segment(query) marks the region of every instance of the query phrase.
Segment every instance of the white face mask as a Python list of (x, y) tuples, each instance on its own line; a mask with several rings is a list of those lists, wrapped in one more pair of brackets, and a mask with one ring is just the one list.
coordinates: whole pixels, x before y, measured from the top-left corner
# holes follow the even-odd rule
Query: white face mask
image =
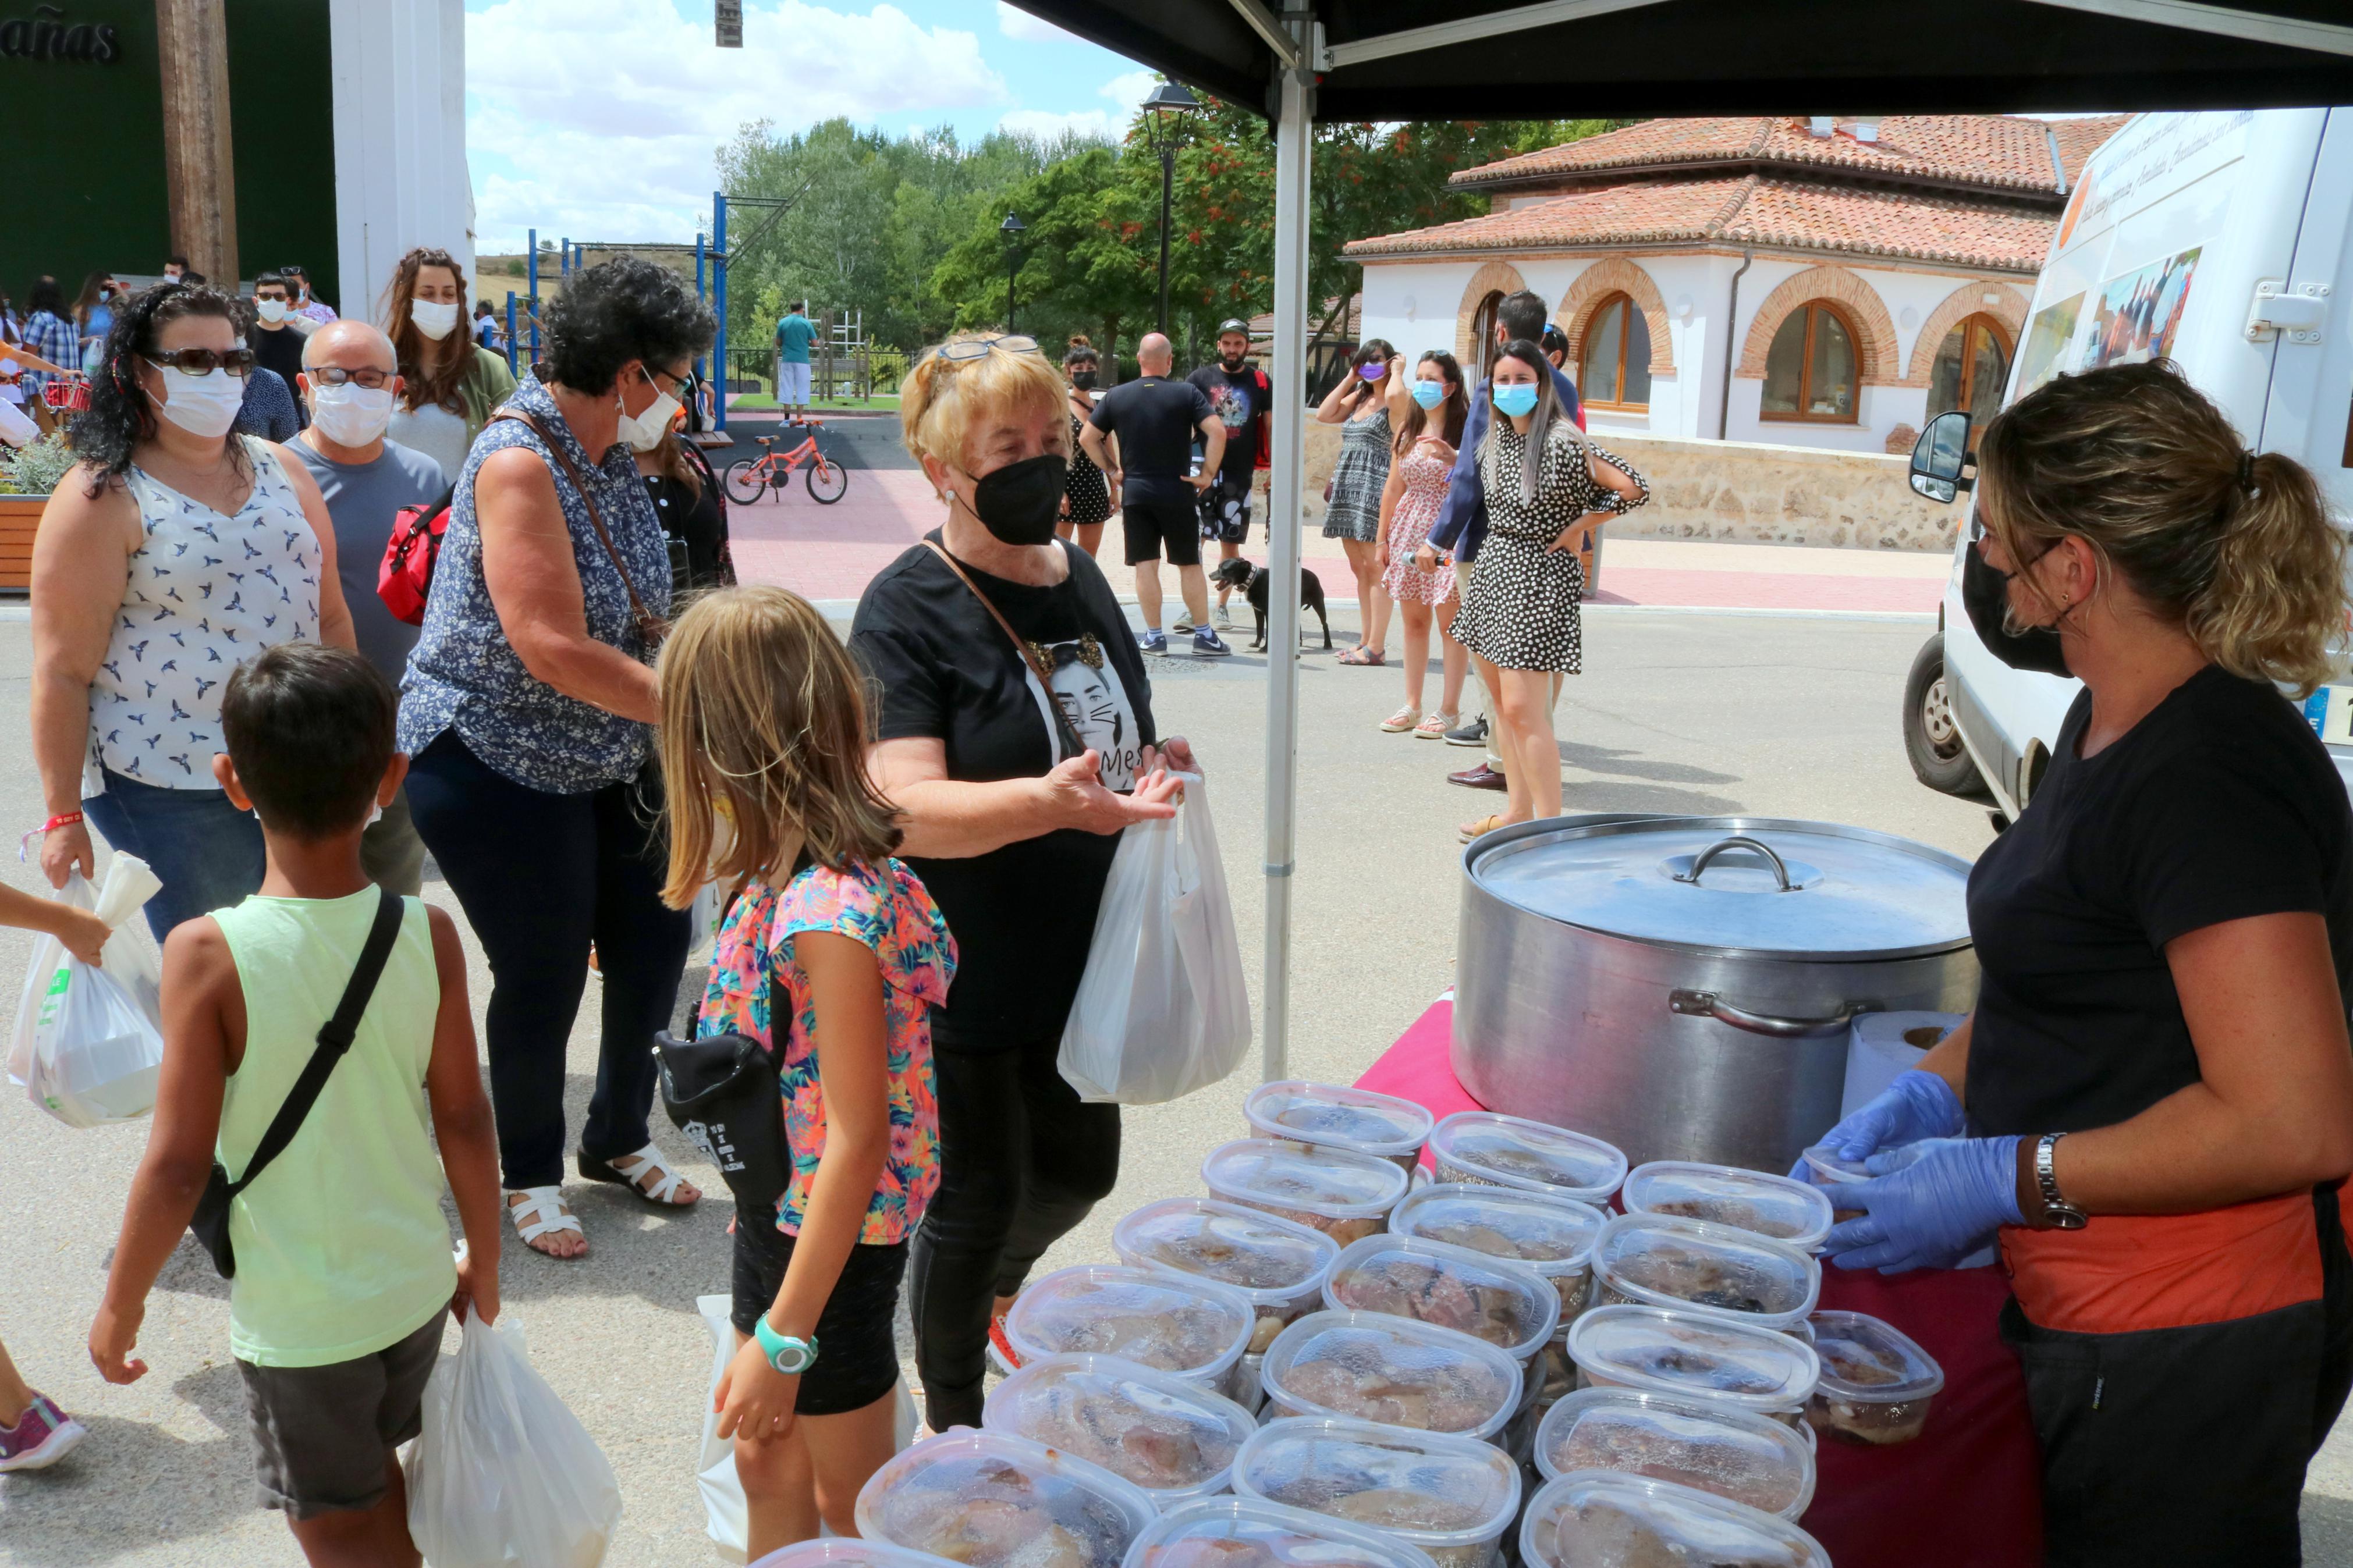
[(261, 321), (274, 324), (282, 321), (288, 313), (290, 307), (285, 300), (265, 299), (257, 301), (257, 311)]
[(247, 384), (220, 367), (198, 375), (171, 366), (158, 365), (167, 394), (159, 401), (164, 416), (191, 434), (210, 439), (225, 436), (236, 423), (243, 400)]
[(454, 329), (458, 321), (460, 309), (457, 303), (413, 300), (410, 306), (412, 323), (427, 338), (437, 341), (446, 338)]
[[(670, 428), (673, 420), (682, 405), (677, 398), (658, 389), (656, 399), (641, 413), (633, 416), (623, 408), (618, 423), (618, 437), (637, 453), (649, 452), (659, 446)], [(617, 406), (622, 405), (617, 392)]]
[(319, 385), (311, 390), (310, 402), (314, 422), (324, 437), (343, 447), (364, 447), (378, 440), (385, 432), (395, 399), (390, 387), (366, 388), (347, 382), (341, 385)]

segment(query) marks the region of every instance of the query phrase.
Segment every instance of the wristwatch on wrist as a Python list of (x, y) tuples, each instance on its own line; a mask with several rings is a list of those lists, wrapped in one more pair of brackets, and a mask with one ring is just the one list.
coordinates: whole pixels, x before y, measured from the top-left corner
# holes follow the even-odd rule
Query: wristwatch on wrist
[(2034, 1173), (2046, 1223), (2056, 1229), (2080, 1230), (2088, 1224), (2088, 1217), (2084, 1211), (2069, 1203), (2060, 1193), (2055, 1177), (2054, 1154), (2055, 1145), (2066, 1133), (2054, 1132), (2042, 1135), (2035, 1147)]
[(807, 1371), (817, 1360), (818, 1349), (815, 1337), (805, 1339), (782, 1334), (776, 1331), (764, 1314), (755, 1321), (754, 1339), (775, 1371), (786, 1375), (797, 1375)]

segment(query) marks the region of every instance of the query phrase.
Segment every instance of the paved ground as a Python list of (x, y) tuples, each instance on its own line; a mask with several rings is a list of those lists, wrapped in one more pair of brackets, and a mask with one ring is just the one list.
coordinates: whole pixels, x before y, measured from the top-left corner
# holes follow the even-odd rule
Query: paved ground
[[(90, 1422), (94, 1438), (69, 1463), (44, 1475), (0, 1479), (0, 1563), (54, 1568), (292, 1564), (300, 1561), (280, 1523), (252, 1509), (238, 1380), (227, 1357), (225, 1287), (185, 1248), (153, 1299), (142, 1350), (155, 1371), (130, 1390), (105, 1388), (81, 1349), (144, 1127), (70, 1132), (12, 1095), (0, 1099), (0, 1125), (15, 1193), (0, 1281), (0, 1331), (28, 1376)], [(1982, 809), (1924, 791), (1909, 778), (1895, 728), (1902, 679), (1925, 629), (1917, 620), (1626, 610), (1594, 616), (1588, 631), (1588, 674), (1570, 685), (1560, 720), (1567, 809), (1726, 812), (1838, 819), (1907, 835), (1968, 856), (1989, 840)], [(1292, 1071), (1345, 1081), (1359, 1072), (1451, 979), (1460, 864), (1451, 826), (1488, 799), (1444, 785), (1440, 774), (1470, 753), (1375, 730), (1398, 700), (1396, 671), (1342, 668), (1319, 651), (1303, 658)], [(712, 1564), (691, 1474), (710, 1352), (692, 1299), (725, 1288), (728, 1252), (722, 1209), (658, 1217), (615, 1191), (573, 1188), (596, 1251), (586, 1264), (564, 1265), (511, 1247), (501, 1268), (509, 1309), (528, 1330), (535, 1363), (602, 1443), (618, 1472), (628, 1510), (610, 1563), (641, 1568)], [(1262, 952), (1263, 659), (1154, 661), (1154, 700), (1165, 731), (1192, 736), (1207, 765), (1254, 992)], [(1257, 1075), (1252, 1062), (1228, 1082), (1178, 1104), (1130, 1114), (1120, 1190), (1047, 1263), (1109, 1258), (1112, 1223), (1143, 1201), (1194, 1189), (1203, 1151), (1243, 1131), (1239, 1102)], [(2341, 1440), (2315, 1476), (2309, 1511), (2313, 1562), (2353, 1563), (2353, 1457)], [(0, 736), (25, 733), (26, 628), (0, 620)], [(0, 825), (38, 820), (29, 762), (20, 746), (0, 752)], [(594, 1022), (585, 1018), (573, 1037), (572, 1116), (577, 1122), (594, 1063)], [(22, 973), (27, 943), (0, 931), (0, 974)], [(1335, 615), (1344, 647), (1355, 629), (1351, 605)], [(477, 1016), (486, 977), (473, 952)], [(27, 867), (0, 873), (30, 887)]]

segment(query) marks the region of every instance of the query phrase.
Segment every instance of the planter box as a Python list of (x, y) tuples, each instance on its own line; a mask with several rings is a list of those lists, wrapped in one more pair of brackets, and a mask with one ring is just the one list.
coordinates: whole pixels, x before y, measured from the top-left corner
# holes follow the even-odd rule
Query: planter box
[(37, 523), (49, 498), (0, 493), (0, 593), (24, 593), (29, 589), (32, 545)]

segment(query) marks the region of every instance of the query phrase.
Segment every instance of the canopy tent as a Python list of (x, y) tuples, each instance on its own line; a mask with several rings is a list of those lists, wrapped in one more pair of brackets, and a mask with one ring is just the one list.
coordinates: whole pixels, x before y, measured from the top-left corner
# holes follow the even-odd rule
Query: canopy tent
[[(2345, 0), (2251, 0), (2235, 7), (2188, 0), (1952, 0), (1939, 7), (1905, 11), (1875, 0), (1295, 0), (1279, 13), (1263, 0), (1013, 0), (1020, 8), (1226, 100), (1259, 107), (1272, 121), (1277, 149), (1273, 379), (1278, 387), (1305, 384), (1310, 127), (1314, 121), (1571, 117), (1604, 110), (1646, 114), (1973, 112), (2271, 108), (2353, 103), (2353, 23)], [(1262, 1067), (1268, 1079), (1285, 1077), (1294, 834), (1299, 556), (1305, 407), (1296, 395), (1277, 398), (1271, 489), (1269, 695)]]

